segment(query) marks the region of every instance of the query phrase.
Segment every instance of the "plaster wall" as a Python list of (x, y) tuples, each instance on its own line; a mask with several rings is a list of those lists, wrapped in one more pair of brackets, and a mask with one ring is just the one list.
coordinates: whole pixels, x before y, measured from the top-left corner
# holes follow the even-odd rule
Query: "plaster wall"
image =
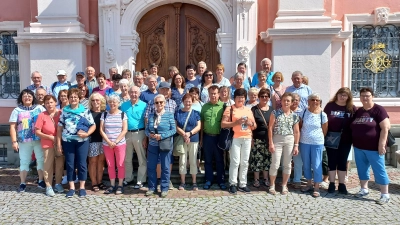
[(329, 68), (331, 56), (331, 39), (278, 39), (274, 41), (274, 47), (272, 51), (273, 58), (272, 60), (274, 65), (275, 71), (281, 71), (284, 77), (284, 85), (288, 86), (292, 85), (291, 78), (291, 74), (295, 71), (299, 70), (305, 75), (309, 77), (311, 87), (313, 91), (319, 93), (322, 98), (323, 102), (327, 102), (330, 97), (329, 89), (332, 84), (330, 80), (330, 68)]
[[(13, 107), (2, 107), (0, 109), (1, 111), (1, 115), (4, 115), (2, 116), (0, 116), (0, 124), (8, 124), (9, 122), (9, 118), (13, 109), (15, 108)], [(16, 102), (16, 100), (14, 101)], [(16, 103), (14, 104), (16, 105)]]
[(67, 80), (71, 81), (71, 82), (75, 81), (75, 73), (80, 71), (86, 67), (85, 61), (86, 55), (86, 47), (84, 44), (77, 42), (58, 42), (56, 43), (31, 43), (30, 47), (31, 59), (31, 70), (33, 71), (37, 70), (41, 72), (43, 77), (42, 83), (45, 85), (50, 86), (53, 82), (57, 81), (56, 71), (62, 69), (67, 72)]

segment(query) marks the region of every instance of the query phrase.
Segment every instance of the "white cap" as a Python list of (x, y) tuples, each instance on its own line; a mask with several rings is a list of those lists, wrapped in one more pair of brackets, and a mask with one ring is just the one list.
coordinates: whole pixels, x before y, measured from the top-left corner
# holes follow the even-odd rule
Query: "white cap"
[(57, 70), (57, 76), (60, 75), (66, 75), (66, 71), (64, 70)]

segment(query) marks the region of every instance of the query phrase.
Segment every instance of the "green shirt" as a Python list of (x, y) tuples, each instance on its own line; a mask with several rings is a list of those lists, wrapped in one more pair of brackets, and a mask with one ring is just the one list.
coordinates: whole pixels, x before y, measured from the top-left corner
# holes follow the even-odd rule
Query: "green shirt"
[(224, 105), (224, 103), (220, 101), (217, 102), (219, 103), (213, 104), (209, 102), (203, 105), (201, 112), (201, 120), (204, 124), (203, 131), (208, 134), (219, 134), (220, 132), (221, 126), (221, 122), (224, 110), (223, 111)]

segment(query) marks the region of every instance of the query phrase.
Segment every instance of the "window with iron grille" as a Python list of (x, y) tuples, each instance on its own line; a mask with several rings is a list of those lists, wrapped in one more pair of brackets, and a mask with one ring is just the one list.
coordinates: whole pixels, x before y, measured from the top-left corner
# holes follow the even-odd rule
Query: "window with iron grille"
[(7, 161), (7, 144), (3, 143), (0, 143), (0, 163), (8, 162)]
[(13, 31), (0, 31), (0, 99), (14, 99), (18, 97), (20, 91), (19, 68), (18, 51), (18, 47), (13, 38), (17, 36), (17, 32)]
[(400, 61), (399, 57), (400, 53), (400, 25), (387, 24), (382, 26), (364, 25), (354, 25), (353, 28), (352, 65), (351, 84), (351, 88), (354, 97), (359, 97), (359, 90), (364, 87), (372, 87), (376, 98), (391, 98), (400, 97), (400, 71), (399, 67)]

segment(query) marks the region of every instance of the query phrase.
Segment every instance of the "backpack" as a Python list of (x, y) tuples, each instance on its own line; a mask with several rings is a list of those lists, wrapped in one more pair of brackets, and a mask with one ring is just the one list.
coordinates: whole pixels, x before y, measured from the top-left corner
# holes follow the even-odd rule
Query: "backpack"
[[(125, 114), (123, 111), (121, 114), (121, 120), (124, 120), (124, 116)], [(106, 118), (108, 113), (106, 110), (104, 113), (104, 121)]]
[[(51, 91), (54, 92), (54, 89), (57, 83), (58, 82), (54, 82), (51, 86)], [(71, 82), (67, 81), (68, 87), (69, 89), (71, 86)]]

